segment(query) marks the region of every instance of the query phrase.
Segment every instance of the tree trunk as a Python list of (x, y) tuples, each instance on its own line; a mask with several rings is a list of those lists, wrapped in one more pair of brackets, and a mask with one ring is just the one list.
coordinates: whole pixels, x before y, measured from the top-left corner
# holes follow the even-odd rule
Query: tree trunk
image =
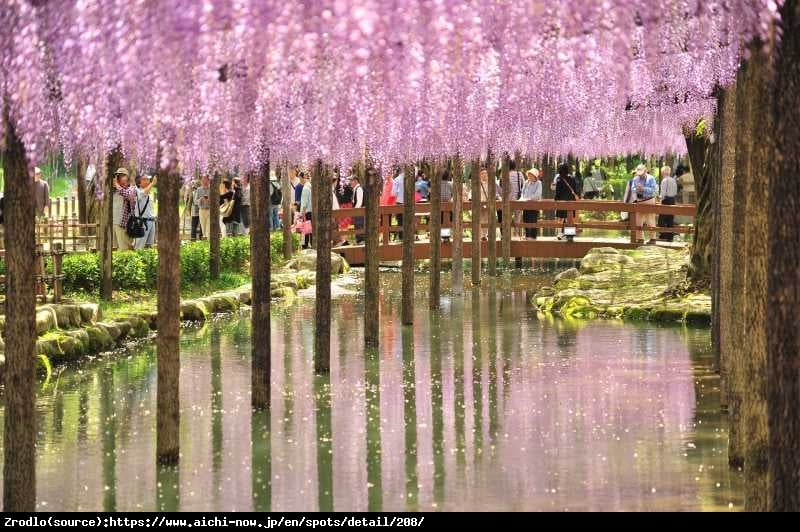
[(107, 158), (103, 201), (101, 207), (99, 227), (101, 258), (101, 298), (105, 301), (111, 301), (113, 296), (112, 268), (113, 246), (114, 239), (113, 232), (113, 198), (115, 191), (114, 182), (116, 170), (123, 164), (121, 148), (118, 146), (109, 153)]
[(283, 244), (283, 255), (285, 260), (289, 260), (292, 256), (293, 252), (293, 238), (292, 227), (293, 223), (292, 206), (294, 196), (294, 192), (291, 184), (292, 176), (288, 164), (283, 164), (283, 179), (281, 180), (283, 192), (282, 193), (282, 204), (283, 220), (282, 224)]
[[(87, 160), (82, 154), (78, 154), (75, 161), (76, 169), (76, 176), (78, 203), (78, 224), (87, 224), (87, 209), (86, 182), (85, 178), (87, 165)], [(81, 235), (85, 235), (85, 231), (81, 230)]]
[(732, 338), (731, 345), (736, 347), (722, 357), (730, 356), (728, 386), (728, 404), (730, 428), (729, 441), (729, 462), (732, 467), (742, 467), (744, 463), (745, 440), (742, 424), (742, 407), (745, 383), (745, 357), (744, 348), (749, 323), (748, 314), (749, 307), (746, 287), (747, 271), (746, 254), (740, 251), (747, 249), (747, 233), (745, 226), (747, 222), (748, 202), (747, 185), (749, 177), (749, 165), (753, 139), (749, 111), (750, 107), (749, 88), (750, 84), (749, 63), (745, 61), (740, 68), (736, 89), (736, 121), (738, 125), (736, 133), (736, 172), (734, 176), (734, 189), (740, 191), (734, 202), (732, 244), (734, 252), (732, 259), (731, 296), (732, 306), (735, 310), (732, 321)]
[(429, 166), (433, 169), (431, 176), (430, 205), (431, 211), (430, 222), (431, 226), (430, 231), (431, 258), (430, 267), (430, 282), (429, 309), (438, 309), (440, 305), (441, 256), (441, 182), (442, 164), (436, 163)]
[(460, 296), (463, 292), (463, 229), (462, 218), (463, 186), (462, 182), (463, 176), (463, 170), (460, 157), (456, 156), (452, 162), (452, 178), (453, 200), (452, 226), (451, 230), (452, 250), (451, 258), (452, 266), (452, 294)]
[(316, 302), (315, 359), (315, 370), (318, 374), (330, 371), (331, 294), (331, 223), (332, 193), (328, 167), (323, 165), (322, 161), (317, 160), (314, 166), (312, 197), (314, 201), (313, 216), (313, 239), (315, 243), (317, 256), (316, 267)]
[(4, 373), (5, 393), (4, 433), (3, 512), (33, 512), (36, 505), (35, 449), (37, 427), (35, 405), (35, 389), (36, 301), (34, 277), (36, 258), (33, 189), (33, 179), (28, 170), (24, 145), (6, 109), (4, 113), (5, 129), (5, 146), (2, 152), (5, 188), (4, 206), (6, 263), (5, 340), (5, 353), (6, 361)]
[(770, 316), (767, 322), (768, 353), (767, 366), (767, 389), (769, 432), (769, 478), (771, 495), (770, 510), (786, 512), (800, 511), (800, 373), (800, 333), (797, 326), (797, 310), (800, 306), (800, 294), (797, 269), (800, 262), (800, 123), (800, 108), (797, 104), (800, 99), (800, 1), (786, 0), (781, 11), (782, 36), (777, 52), (775, 65), (774, 102), (770, 111), (774, 118), (775, 169), (771, 175), (769, 192), (770, 206), (768, 218), (769, 236), (769, 264), (767, 300)]
[(503, 214), (501, 228), (502, 240), (501, 244), (503, 263), (505, 268), (511, 268), (511, 257), (510, 253), (511, 247), (511, 231), (512, 213), (510, 209), (510, 189), (509, 166), (509, 157), (506, 153), (502, 159), (501, 183), (502, 195), (502, 212)]
[(181, 177), (177, 170), (177, 161), (173, 160), (167, 169), (159, 171), (159, 232), (157, 245), (158, 249), (158, 289), (157, 312), (158, 334), (156, 339), (158, 368), (157, 375), (157, 459), (160, 464), (173, 464), (178, 462), (179, 456), (180, 429), (179, 392), (180, 357), (180, 286), (181, 282), (179, 204)]
[(497, 218), (495, 167), (495, 163), (492, 157), (491, 149), (487, 153), (486, 167), (488, 174), (487, 192), (488, 200), (488, 251), (487, 255), (488, 265), (488, 275), (493, 276), (497, 276), (497, 250), (496, 246)]
[(379, 253), (379, 241), (380, 213), (379, 208), (382, 185), (379, 172), (372, 166), (371, 161), (367, 160), (361, 166), (364, 171), (365, 197), (365, 218), (364, 222), (365, 238), (365, 302), (364, 325), (364, 339), (366, 347), (377, 347), (379, 343), (379, 320), (380, 316), (379, 297), (380, 288), (379, 269), (380, 260)]
[[(746, 250), (747, 269), (748, 327), (744, 346), (745, 356), (747, 361), (743, 408), (746, 447), (745, 456), (745, 510), (750, 511), (767, 511), (769, 502), (769, 486), (767, 481), (768, 461), (768, 443), (766, 385), (766, 322), (768, 227), (768, 171), (771, 161), (771, 135), (754, 141), (749, 170), (747, 194), (749, 198), (746, 216), (747, 245)], [(749, 123), (753, 129), (753, 137), (757, 138), (757, 132), (773, 131), (770, 110), (769, 84), (770, 72), (769, 61), (759, 42), (751, 47), (752, 59), (750, 66), (753, 84), (749, 90), (752, 100)]]
[(210, 228), (208, 237), (209, 241), (210, 275), (213, 280), (219, 279), (221, 265), (220, 248), (221, 233), (220, 222), (220, 197), (219, 188), (222, 180), (219, 172), (215, 171), (212, 179), (209, 194), (209, 202), (210, 206), (209, 213), (210, 223), (209, 221)]
[(694, 233), (691, 258), (691, 277), (696, 283), (707, 285), (710, 281), (710, 261), (713, 245), (714, 230), (712, 206), (713, 202), (712, 191), (712, 184), (719, 174), (719, 159), (713, 156), (714, 148), (707, 135), (698, 136), (692, 131), (685, 135), (690, 162), (695, 184), (697, 212), (695, 216)]
[(473, 287), (479, 287), (481, 280), (481, 224), (480, 220), (481, 206), (480, 179), (480, 164), (479, 160), (473, 160), (471, 166), (471, 187), (472, 191), (471, 212), (472, 219), (471, 252), (471, 275)]
[(734, 183), (736, 148), (736, 84), (723, 91), (719, 105), (722, 109), (721, 118), (721, 134), (718, 140), (722, 150), (722, 166), (719, 182), (719, 192), (717, 200), (719, 207), (718, 244), (716, 256), (718, 267), (717, 305), (714, 314), (718, 324), (718, 343), (721, 401), (721, 405), (725, 411), (728, 405), (727, 391), (731, 360), (731, 354), (735, 347), (733, 340), (734, 313), (738, 312), (733, 305), (732, 282), (734, 272), (733, 268), (734, 254), (733, 240), (734, 224)]
[(404, 201), (402, 255), (402, 303), (401, 320), (403, 325), (413, 325), (413, 315), (414, 271), (413, 250), (415, 239), (415, 220), (414, 216), (415, 198), (415, 178), (413, 165), (407, 165), (404, 171)]
[(251, 325), (252, 346), (251, 351), (251, 383), (252, 393), (251, 398), (252, 406), (257, 409), (264, 409), (270, 407), (271, 375), (271, 329), (270, 308), (271, 298), (270, 213), (270, 169), (269, 152), (261, 154), (262, 160), (258, 174), (251, 182), (251, 225), (250, 240), (251, 258), (250, 263), (252, 280)]

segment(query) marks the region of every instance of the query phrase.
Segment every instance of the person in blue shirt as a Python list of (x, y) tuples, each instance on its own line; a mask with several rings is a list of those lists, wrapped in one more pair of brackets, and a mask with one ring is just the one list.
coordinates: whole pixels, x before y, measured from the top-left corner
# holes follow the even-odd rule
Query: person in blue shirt
[[(631, 192), (634, 197), (634, 203), (641, 203), (656, 204), (657, 185), (655, 177), (648, 173), (645, 165), (641, 164), (636, 167), (635, 175), (631, 183)], [(654, 213), (638, 214), (637, 219), (643, 227), (656, 227), (656, 216)], [(645, 231), (634, 231), (635, 239), (638, 242), (646, 242), (649, 232)]]

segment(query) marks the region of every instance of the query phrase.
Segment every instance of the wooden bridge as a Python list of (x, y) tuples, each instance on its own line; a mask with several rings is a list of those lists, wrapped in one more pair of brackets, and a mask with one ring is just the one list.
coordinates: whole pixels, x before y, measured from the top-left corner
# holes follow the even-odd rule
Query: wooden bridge
[[(634, 249), (644, 244), (636, 238), (639, 232), (646, 231), (654, 238), (657, 233), (692, 234), (694, 229), (692, 222), (696, 212), (695, 204), (667, 205), (598, 200), (562, 201), (510, 201), (510, 211), (540, 210), (540, 220), (536, 223), (523, 223), (512, 219), (510, 240), (511, 258), (581, 258), (591, 249), (597, 247), (612, 247), (620, 249)], [(402, 259), (402, 245), (400, 239), (392, 239), (392, 233), (402, 233), (402, 226), (392, 219), (403, 214), (403, 205), (380, 206), (380, 235), (379, 256), (382, 261), (397, 261)], [(428, 236), (431, 207), (429, 203), (415, 203), (415, 232), (414, 259), (430, 259), (432, 245)], [(334, 230), (334, 240), (337, 236), (347, 238), (351, 245), (334, 247), (333, 251), (345, 257), (350, 264), (364, 264), (364, 245), (355, 245), (357, 234), (364, 233), (351, 227), (342, 231)], [(674, 227), (643, 227), (641, 218), (646, 214), (676, 216)], [(365, 208), (347, 208), (333, 211), (332, 215), (337, 227), (342, 219), (364, 216)], [(542, 236), (543, 230), (554, 230), (564, 227), (575, 227), (577, 234), (572, 240), (559, 240), (552, 236)], [(463, 257), (470, 258), (472, 247), (471, 222), (465, 220), (462, 225), (465, 233), (462, 243)], [(449, 213), (453, 211), (453, 202), (441, 202), (443, 216), (442, 229), (452, 228)], [(611, 212), (629, 212), (628, 220), (606, 221), (596, 214)], [(566, 223), (553, 219), (543, 220), (542, 215), (557, 210), (566, 210), (568, 215)], [(442, 258), (451, 258), (454, 243), (450, 238), (440, 242)], [(523, 239), (523, 228), (540, 228), (540, 236), (535, 240)], [(488, 257), (489, 241), (481, 241), (481, 257)], [(501, 256), (502, 239), (498, 237), (495, 242), (497, 257)], [(656, 241), (657, 245), (684, 246), (684, 242), (664, 242)], [(463, 202), (462, 214), (471, 212), (471, 202)], [(623, 236), (608, 236), (608, 232), (621, 232)], [(482, 209), (488, 213), (488, 203), (482, 203)], [(497, 201), (497, 211), (502, 213), (502, 205)], [(484, 222), (482, 228), (489, 227)]]

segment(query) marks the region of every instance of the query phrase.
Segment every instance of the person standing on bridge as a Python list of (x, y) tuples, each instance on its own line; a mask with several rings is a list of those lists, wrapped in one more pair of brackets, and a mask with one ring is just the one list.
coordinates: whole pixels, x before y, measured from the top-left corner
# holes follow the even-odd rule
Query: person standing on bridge
[[(353, 208), (364, 208), (364, 190), (360, 183), (360, 178), (357, 173), (352, 173), (350, 179), (350, 183), (352, 187), (352, 194)], [(363, 234), (364, 226), (364, 216), (356, 216), (352, 218), (356, 234), (356, 243), (361, 244), (365, 241), (365, 235)]]
[[(304, 220), (313, 223), (312, 216), (312, 193), (311, 182), (308, 175), (309, 174), (301, 173), (301, 177), (302, 191), (300, 205), (300, 214)], [(312, 244), (312, 233), (310, 231), (304, 235), (302, 247), (304, 249), (309, 248)]]
[[(661, 175), (662, 179), (660, 189), (661, 205), (675, 205), (677, 193), (677, 181), (671, 174), (671, 169), (668, 165), (661, 168)], [(658, 227), (674, 227), (674, 215), (663, 214), (658, 216)], [(672, 242), (675, 234), (671, 232), (662, 232), (659, 236), (661, 240)]]
[[(649, 174), (644, 164), (639, 164), (636, 169), (634, 178), (632, 182), (632, 193), (635, 198), (634, 203), (655, 204), (657, 199), (655, 198), (657, 185), (655, 177)], [(654, 227), (656, 223), (656, 215), (652, 212), (635, 217), (641, 222), (642, 227)], [(643, 243), (649, 234), (646, 230), (634, 231), (634, 235), (636, 242)]]
[[(542, 184), (539, 178), (539, 171), (535, 168), (531, 168), (526, 173), (526, 181), (522, 184), (520, 200), (525, 201), (538, 201), (542, 199)], [(539, 211), (534, 209), (532, 210), (528, 209), (523, 211), (522, 217), (524, 223), (538, 223)], [(524, 232), (526, 239), (533, 240), (537, 239), (538, 235), (538, 228), (534, 227), (525, 227)]]
[[(579, 200), (578, 188), (576, 180), (569, 172), (570, 168), (568, 164), (561, 164), (558, 169), (558, 174), (551, 185), (551, 189), (555, 191), (555, 195), (554, 199), (558, 201), (575, 201)], [(566, 223), (569, 216), (567, 210), (556, 210), (556, 218), (561, 222), (561, 226), (558, 230), (557, 239), (563, 240), (563, 228)], [(571, 217), (575, 219), (575, 211), (571, 211)]]

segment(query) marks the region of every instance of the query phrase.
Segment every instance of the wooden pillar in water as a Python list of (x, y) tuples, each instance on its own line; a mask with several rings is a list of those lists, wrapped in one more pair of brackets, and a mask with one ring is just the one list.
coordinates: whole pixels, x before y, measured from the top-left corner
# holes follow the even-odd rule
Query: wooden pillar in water
[(156, 341), (157, 351), (157, 460), (159, 464), (176, 464), (179, 458), (180, 428), (179, 376), (180, 372), (180, 288), (181, 282), (179, 205), (181, 180), (176, 159), (172, 159), (166, 169), (159, 170), (159, 179), (157, 184), (159, 191), (159, 232), (157, 244), (158, 251), (157, 300), (157, 317), (158, 333)]
[(444, 167), (439, 162), (435, 162), (429, 166), (432, 170), (431, 176), (430, 205), (431, 212), (430, 219), (430, 238), (431, 252), (429, 306), (430, 309), (438, 309), (440, 305), (441, 254), (441, 175)]
[(473, 288), (480, 285), (481, 269), (481, 224), (480, 220), (481, 216), (481, 196), (480, 173), (480, 162), (476, 158), (471, 165), (471, 187), (472, 191), (471, 198), (472, 233), (471, 242), (471, 266), (472, 270), (471, 275)]
[(271, 329), (270, 308), (271, 300), (270, 205), (270, 154), (265, 149), (261, 154), (261, 160), (257, 175), (251, 181), (251, 202), (250, 263), (252, 280), (251, 311), (251, 333), (252, 337), (251, 360), (251, 404), (256, 410), (270, 407), (271, 377)]
[(290, 169), (288, 163), (284, 163), (281, 182), (282, 192), (282, 207), (283, 219), (282, 224), (283, 246), (283, 255), (285, 260), (289, 260), (293, 253), (293, 237), (292, 230), (293, 220), (292, 205), (294, 198), (294, 191), (292, 185), (293, 170)]
[(122, 164), (122, 149), (118, 146), (107, 155), (104, 195), (100, 216), (99, 225), (101, 260), (101, 299), (110, 302), (113, 296), (112, 265), (113, 244), (114, 240), (113, 229), (113, 199), (116, 190), (114, 186), (115, 173)]
[(5, 339), (5, 357), (4, 380), (5, 386), (3, 491), (3, 512), (34, 512), (36, 504), (35, 448), (37, 428), (35, 403), (36, 397), (35, 363), (36, 359), (36, 302), (34, 276), (30, 274), (35, 270), (36, 257), (33, 191), (33, 177), (28, 171), (24, 144), (6, 110), (5, 117), (5, 145), (1, 151), (5, 180), (5, 195), (4, 204), (6, 264)]
[(401, 320), (403, 325), (413, 325), (413, 315), (414, 269), (413, 250), (415, 239), (415, 220), (414, 216), (415, 198), (415, 186), (414, 165), (407, 165), (404, 170), (404, 179), (403, 183), (404, 189), (403, 237), (402, 246), (402, 297)]
[(504, 154), (502, 160), (501, 182), (502, 202), (502, 221), (501, 228), (502, 240), (501, 245), (503, 262), (504, 268), (510, 268), (511, 264), (511, 229), (512, 215), (510, 207), (510, 199), (509, 158), (508, 154)]
[(220, 227), (220, 197), (219, 188), (222, 180), (219, 172), (215, 170), (211, 182), (209, 194), (209, 201), (210, 205), (209, 214), (210, 221), (209, 224), (210, 228), (208, 237), (209, 241), (210, 273), (211, 279), (215, 280), (219, 278), (221, 264), (220, 251), (221, 228)]
[(497, 251), (496, 244), (497, 218), (496, 199), (497, 193), (496, 189), (495, 168), (495, 163), (492, 157), (491, 149), (487, 153), (486, 168), (488, 175), (487, 185), (488, 207), (488, 251), (487, 255), (488, 261), (488, 274), (491, 276), (497, 276)]
[(314, 354), (315, 372), (324, 373), (330, 370), (331, 298), (331, 226), (332, 192), (328, 166), (323, 164), (321, 160), (314, 162), (312, 195), (314, 207), (312, 213), (313, 236), (317, 257), (316, 265), (315, 348)]
[(453, 206), (451, 235), (452, 245), (452, 291), (454, 295), (461, 295), (463, 292), (463, 250), (462, 246), (463, 240), (462, 208), (463, 198), (463, 172), (462, 163), (460, 158), (457, 154), (452, 163)]
[(364, 184), (365, 218), (364, 222), (365, 238), (365, 302), (364, 325), (364, 341), (366, 347), (376, 347), (379, 343), (379, 321), (380, 317), (379, 300), (380, 285), (379, 274), (379, 238), (380, 216), (379, 208), (382, 185), (379, 172), (372, 166), (372, 162), (365, 156), (365, 163), (359, 166), (364, 173)]

